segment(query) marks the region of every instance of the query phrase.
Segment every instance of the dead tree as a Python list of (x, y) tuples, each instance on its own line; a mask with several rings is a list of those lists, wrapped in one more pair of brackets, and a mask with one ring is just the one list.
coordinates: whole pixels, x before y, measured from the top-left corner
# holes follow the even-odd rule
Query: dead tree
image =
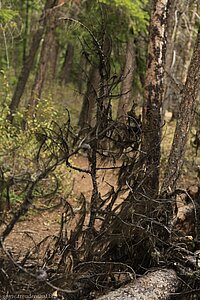
[(170, 299), (171, 295), (177, 290), (179, 283), (177, 276), (174, 270), (166, 269), (158, 270), (153, 272), (149, 272), (148, 274), (138, 279), (134, 280), (125, 286), (118, 289), (114, 291), (112, 291), (105, 295), (97, 298), (99, 300), (127, 300), (131, 299), (138, 300), (158, 300), (156, 299), (165, 300)]

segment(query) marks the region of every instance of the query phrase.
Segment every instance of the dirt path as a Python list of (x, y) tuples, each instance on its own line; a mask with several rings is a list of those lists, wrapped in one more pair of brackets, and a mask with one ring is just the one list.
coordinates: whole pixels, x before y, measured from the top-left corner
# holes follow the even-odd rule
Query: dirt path
[[(16, 255), (18, 257), (23, 256), (25, 252), (29, 249), (29, 250), (42, 240), (48, 236), (54, 237), (59, 233), (61, 217), (63, 210), (61, 207), (55, 210), (39, 212), (30, 211), (27, 216), (23, 217), (21, 221), (16, 224), (13, 230), (6, 240), (5, 243), (6, 248)], [(90, 175), (88, 174), (76, 171), (77, 172), (72, 172), (71, 181), (72, 186), (73, 184), (73, 192), (69, 199), (67, 199), (75, 210), (78, 209), (79, 204), (77, 200), (82, 192), (83, 193), (89, 206), (92, 189), (92, 183)], [(97, 180), (99, 188), (99, 191), (102, 196), (106, 194), (109, 190), (111, 186), (116, 186), (116, 170), (100, 170), (97, 172), (98, 178)], [(80, 167), (78, 168), (87, 169), (89, 166), (86, 157), (82, 156), (78, 156), (72, 163), (74, 165)], [(107, 168), (113, 164), (104, 163), (100, 162), (98, 166), (100, 168)]]

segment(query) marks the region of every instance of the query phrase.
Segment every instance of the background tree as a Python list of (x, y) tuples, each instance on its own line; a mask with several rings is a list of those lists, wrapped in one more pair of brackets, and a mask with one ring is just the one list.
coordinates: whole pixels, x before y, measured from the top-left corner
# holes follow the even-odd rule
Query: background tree
[(60, 8), (60, 6), (56, 6), (58, 1), (54, 1), (53, 5), (52, 3), (52, 10), (48, 16), (46, 16), (47, 20), (45, 25), (45, 29), (44, 36), (41, 48), (40, 59), (37, 71), (35, 77), (34, 83), (32, 87), (31, 94), (28, 104), (28, 114), (32, 116), (34, 116), (36, 107), (38, 103), (40, 100), (44, 83), (46, 73), (47, 73), (48, 60), (50, 56), (50, 51), (52, 44), (53, 46), (54, 38), (54, 32), (57, 25), (58, 13), (58, 9), (53, 9), (54, 8)]
[(55, 1), (47, 1), (44, 8), (41, 18), (42, 21), (38, 29), (35, 33), (33, 37), (32, 42), (28, 56), (27, 56), (20, 73), (16, 87), (10, 104), (9, 107), (10, 111), (8, 116), (8, 120), (12, 122), (13, 120), (14, 114), (19, 105), (22, 95), (32, 67), (34, 62), (35, 56), (39, 47), (44, 31), (46, 22), (47, 22), (47, 11), (52, 8), (55, 4)]
[(66, 84), (67, 83), (69, 82), (70, 74), (72, 66), (73, 61), (74, 47), (72, 43), (68, 43), (66, 51), (62, 68), (60, 78), (61, 76), (61, 81)]
[(163, 182), (162, 190), (165, 192), (172, 192), (176, 187), (176, 183), (180, 176), (183, 164), (186, 144), (190, 127), (193, 121), (195, 109), (200, 96), (200, 59), (200, 29), (199, 29), (194, 50), (187, 77), (186, 82), (182, 94), (182, 96), (177, 123), (172, 146), (167, 165)]
[[(169, 148), (175, 121), (166, 125), (161, 120), (163, 101), (166, 90), (173, 91), (165, 76), (167, 68), (173, 64), (172, 48), (176, 50), (176, 58), (183, 57), (179, 44), (183, 15), (189, 16), (194, 5), (187, 6), (185, 1), (180, 3), (186, 8), (180, 19), (175, 11), (183, 11), (178, 1), (156, 0), (151, 2), (138, 0), (48, 1), (53, 6), (44, 12), (44, 1), (28, 1), (3, 2), (0, 18), (3, 45), (0, 49), (1, 70), (0, 91), (1, 108), (0, 113), (0, 211), (1, 222), (0, 239), (1, 255), (0, 281), (3, 295), (24, 293), (31, 295), (36, 291), (75, 299), (90, 298), (95, 292), (100, 293), (109, 288), (119, 287), (130, 281), (130, 285), (113, 293), (110, 297), (124, 296), (125, 292), (142, 286), (143, 296), (152, 297), (152, 291), (164, 299), (177, 290), (179, 276), (188, 294), (198, 291), (200, 284), (196, 251), (200, 244), (199, 235), (200, 219), (199, 198), (200, 188), (194, 175), (194, 153), (198, 153), (198, 136), (192, 122), (199, 94), (199, 32), (183, 91), (180, 111), (170, 155), (165, 153)], [(15, 122), (10, 123), (6, 119), (14, 88), (21, 75), (24, 53), (34, 45), (32, 39), (38, 31), (38, 20), (43, 9), (42, 35), (37, 47), (25, 84), (19, 107), (15, 111)], [(29, 241), (24, 248), (29, 248), (31, 242), (34, 247), (26, 251), (22, 247), (25, 235), (20, 239), (22, 230), (27, 230), (27, 224), (42, 219), (42, 225), (46, 215), (50, 220), (56, 216), (50, 228), (52, 235), (41, 239), (37, 229), (37, 237), (28, 232), (27, 237)], [(66, 49), (70, 43), (74, 50), (68, 84), (62, 84), (59, 77), (66, 57)], [(186, 177), (180, 178), (188, 134), (192, 137), (191, 144), (187, 143), (187, 160), (192, 165)], [(31, 86), (32, 92), (29, 112), (35, 119), (27, 118), (26, 130), (22, 130), (21, 123), (26, 117), (26, 102), (30, 97)], [(191, 49), (196, 40), (191, 29)], [(163, 172), (163, 162), (168, 157), (167, 170)], [(185, 190), (177, 188), (178, 177)], [(181, 71), (169, 69), (174, 77)], [(163, 269), (143, 275), (152, 268)], [(20, 243), (12, 243), (12, 234), (18, 242), (18, 231)], [(193, 182), (194, 186), (187, 188), (186, 182)], [(167, 29), (168, 34), (170, 50), (166, 43)], [(137, 103), (137, 94), (144, 100), (143, 107), (141, 99)], [(194, 26), (194, 30), (199, 26), (197, 17)], [(128, 62), (131, 50), (133, 61)], [(81, 93), (76, 91), (81, 82)], [(128, 101), (132, 109), (127, 112)], [(122, 99), (126, 104), (118, 105)], [(161, 131), (163, 148), (161, 153)], [(178, 32), (173, 39), (173, 31)], [(169, 21), (172, 15), (172, 28)], [(25, 35), (26, 45), (22, 44)], [(148, 22), (151, 13), (150, 27)]]
[(135, 48), (136, 48), (134, 41), (134, 38), (129, 38), (126, 49), (126, 58), (125, 65), (124, 67), (122, 80), (121, 95), (118, 106), (117, 114), (117, 118), (118, 118), (125, 122), (127, 119), (127, 112), (128, 112), (131, 100), (132, 93), (133, 79), (134, 73), (136, 66), (136, 52)]
[(96, 102), (96, 100), (98, 93), (100, 78), (98, 66), (94, 65), (92, 66), (91, 66), (88, 79), (87, 88), (83, 99), (82, 108), (79, 117), (78, 125), (83, 129), (86, 125), (87, 128), (88, 124), (90, 127), (92, 124), (92, 120), (94, 109)]
[[(172, 118), (176, 118), (178, 114), (178, 108), (180, 103), (182, 86), (185, 84), (186, 79), (191, 56), (192, 43), (194, 42), (195, 22), (196, 15), (197, 9), (197, 4), (193, 1), (177, 1), (179, 0), (170, 2), (169, 11), (170, 19), (168, 20), (167, 31), (166, 61), (165, 66), (165, 86), (164, 90), (163, 111), (164, 116), (166, 109), (172, 112)], [(184, 42), (185, 47), (182, 47)]]

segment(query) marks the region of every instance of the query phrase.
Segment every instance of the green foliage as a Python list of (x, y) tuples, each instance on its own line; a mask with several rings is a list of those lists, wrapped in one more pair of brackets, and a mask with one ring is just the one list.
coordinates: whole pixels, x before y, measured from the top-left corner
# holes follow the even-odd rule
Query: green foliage
[(136, 34), (142, 31), (146, 32), (148, 23), (149, 21), (149, 15), (147, 11), (145, 11), (145, 6), (147, 5), (148, 1), (148, 0), (143, 1), (139, 0), (133, 0), (135, 1), (129, 0), (101, 0), (98, 2), (103, 3), (112, 6), (113, 4), (117, 8), (124, 11), (125, 9), (125, 16), (123, 17), (127, 17), (129, 22), (129, 26), (133, 31)]
[[(2, 8), (0, 11), (0, 20), (1, 26), (3, 26), (7, 24), (8, 23), (10, 23), (11, 25), (11, 23), (18, 14), (17, 12), (9, 9)], [(12, 24), (14, 25), (15, 23), (13, 22)]]
[[(21, 65), (16, 65), (16, 55), (21, 58), (23, 49), (22, 44), (23, 31), (20, 30), (20, 40), (14, 37), (11, 43), (9, 36), (8, 29), (16, 27), (25, 22), (27, 2), (29, 6), (29, 23), (30, 31), (28, 31), (27, 42), (31, 41), (32, 28), (35, 30), (38, 26), (38, 18), (41, 14), (42, 9), (44, 5), (44, 1), (12, 1), (10, 7), (5, 5), (0, 12), (0, 23), (5, 34), (5, 38), (0, 56), (1, 63), (10, 67), (2, 68), (0, 76), (0, 101), (1, 105), (0, 118), (0, 166), (3, 171), (6, 182), (11, 178), (17, 176), (29, 176), (31, 180), (37, 177), (38, 172), (47, 164), (52, 155), (52, 149), (48, 148), (51, 142), (47, 143), (40, 153), (40, 164), (36, 159), (38, 150), (42, 141), (39, 137), (43, 137), (44, 132), (53, 132), (55, 129), (55, 124), (62, 125), (67, 121), (67, 114), (65, 110), (66, 105), (73, 113), (72, 124), (77, 124), (77, 119), (80, 109), (79, 104), (81, 103), (73, 93), (69, 94), (74, 88), (74, 84), (68, 85), (68, 94), (58, 91), (59, 86), (55, 84), (55, 89), (52, 95), (47, 82), (48, 88), (43, 91), (43, 96), (36, 109), (37, 118), (33, 120), (27, 116), (25, 101), (28, 99), (31, 85), (35, 70), (33, 69), (29, 80), (27, 89), (24, 94), (21, 107), (15, 112), (14, 125), (9, 124), (6, 119), (8, 112), (8, 108), (13, 92), (13, 88), (16, 83)], [(113, 43), (111, 74), (113, 72), (119, 73), (122, 65), (120, 56), (124, 47), (128, 35), (133, 33), (136, 37), (141, 30), (145, 32), (148, 24), (148, 14), (145, 10), (146, 0), (142, 2), (138, 0), (134, 1), (128, 0), (123, 1), (115, 0), (110, 1), (106, 0), (94, 1), (89, 0), (81, 2), (81, 8), (79, 13), (76, 17), (92, 32), (101, 45), (104, 30), (112, 37)], [(84, 27), (77, 23), (69, 22), (65, 22), (65, 25), (59, 26), (56, 31), (56, 38), (58, 39), (61, 50), (59, 55), (58, 66), (60, 68), (62, 64), (62, 59), (68, 42), (72, 43), (76, 49), (73, 62), (75, 66), (73, 70), (76, 76), (71, 75), (74, 80), (80, 70), (79, 62), (83, 44), (90, 64), (97, 64), (98, 60), (98, 55), (90, 34)], [(70, 180), (68, 176), (71, 172), (64, 164), (56, 168), (53, 175), (40, 182), (33, 195), (39, 198), (39, 195), (43, 197), (56, 186), (55, 175), (58, 180), (59, 186), (58, 192), (63, 198), (68, 193)], [(15, 202), (22, 199), (24, 185), (11, 189), (11, 201)], [(53, 150), (59, 154), (59, 143), (53, 146)], [(26, 121), (26, 130), (21, 130), (21, 124)], [(35, 60), (37, 66), (39, 54)], [(76, 105), (74, 102), (74, 96), (76, 99)], [(118, 49), (122, 49), (119, 54)], [(27, 43), (27, 50), (29, 46)], [(87, 73), (85, 77), (87, 80)]]
[[(46, 99), (37, 108), (38, 118), (34, 120), (27, 118), (26, 130), (21, 130), (21, 125), (26, 115), (26, 111), (18, 110), (15, 115), (15, 124), (11, 125), (6, 119), (8, 109), (5, 107), (0, 116), (0, 169), (3, 175), (4, 186), (1, 196), (6, 200), (7, 192), (6, 186), (9, 186), (9, 196), (11, 204), (23, 201), (26, 190), (27, 184), (37, 179), (39, 174), (45, 171), (49, 165), (54, 164), (57, 158), (54, 159), (54, 156), (60, 158), (60, 142), (56, 140), (57, 136), (56, 130), (59, 122), (63, 124), (66, 119), (66, 115), (62, 114), (56, 109), (56, 105), (52, 103), (50, 99)], [(52, 172), (39, 181), (35, 187), (33, 194), (34, 198), (42, 200), (53, 198), (64, 198), (70, 193), (70, 170), (63, 164), (58, 164), (52, 171)], [(48, 141), (48, 133), (53, 136)], [(43, 136), (46, 139), (43, 147), (41, 147), (44, 141)], [(57, 190), (56, 196), (53, 192)], [(53, 140), (55, 136), (55, 141)]]

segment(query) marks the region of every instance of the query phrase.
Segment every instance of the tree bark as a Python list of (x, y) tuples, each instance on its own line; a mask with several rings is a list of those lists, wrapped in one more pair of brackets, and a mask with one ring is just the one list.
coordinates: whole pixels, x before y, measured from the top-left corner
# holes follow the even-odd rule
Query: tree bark
[(87, 86), (87, 89), (83, 99), (83, 102), (79, 118), (79, 123), (78, 121), (79, 126), (83, 129), (85, 125), (89, 124), (90, 126), (92, 122), (92, 115), (95, 104), (97, 93), (98, 95), (98, 87), (100, 79), (99, 71), (97, 67), (94, 65), (95, 66), (91, 66), (91, 68), (89, 74)]
[(121, 96), (119, 101), (117, 114), (117, 118), (123, 120), (121, 121), (126, 122), (127, 118), (127, 113), (129, 109), (130, 99), (131, 99), (132, 85), (135, 67), (136, 63), (135, 56), (135, 47), (134, 40), (133, 38), (129, 38), (128, 43), (127, 41), (126, 56), (125, 67), (124, 67), (121, 91)]
[(49, 71), (50, 75), (50, 80), (54, 80), (56, 79), (57, 71), (58, 56), (60, 47), (59, 43), (54, 33), (53, 38), (53, 42), (50, 53), (50, 64), (49, 68), (50, 67)]
[(23, 64), (25, 63), (27, 50), (28, 35), (29, 27), (29, 9), (30, 5), (29, 4), (29, 0), (26, 0), (26, 8), (25, 23), (25, 29), (24, 36), (25, 34), (23, 45)]
[[(164, 92), (163, 101), (162, 116), (164, 120), (164, 118), (166, 110), (169, 109), (169, 105), (171, 92), (172, 85), (174, 84), (171, 77), (174, 64), (175, 42), (176, 34), (180, 25), (180, 16), (181, 16), (179, 4), (180, 0), (173, 0), (175, 1), (170, 1), (169, 10), (168, 12), (170, 17), (167, 21), (167, 34), (166, 55), (165, 64), (164, 85)], [(186, 2), (185, 0), (184, 3)]]
[(159, 174), (160, 154), (161, 132), (161, 110), (163, 94), (163, 86), (164, 66), (166, 42), (165, 38), (166, 28), (166, 17), (168, 0), (154, 0), (153, 5), (150, 26), (150, 37), (148, 51), (148, 57), (147, 70), (145, 84), (145, 92), (142, 119), (142, 157), (144, 161), (144, 174), (146, 178), (145, 185), (149, 197), (153, 197), (158, 194), (159, 186)]
[[(169, 13), (170, 17), (168, 21), (167, 32), (167, 48), (166, 53), (165, 74), (165, 78), (164, 82), (165, 88), (164, 92), (163, 109), (163, 118), (166, 110), (167, 109), (173, 112), (173, 118), (177, 118), (178, 113), (178, 109), (181, 99), (180, 91), (181, 89), (181, 85), (185, 84), (192, 53), (191, 51), (194, 38), (194, 31), (196, 12), (197, 6), (194, 1), (180, 0), (176, 0), (170, 2)], [(186, 26), (186, 17), (189, 22)]]
[(45, 30), (45, 25), (47, 21), (47, 11), (52, 8), (55, 4), (55, 0), (47, 0), (41, 17), (40, 25), (38, 29), (35, 33), (33, 37), (29, 53), (25, 60), (20, 74), (18, 80), (12, 99), (9, 107), (10, 111), (7, 118), (11, 123), (13, 122), (14, 114), (20, 103), (21, 98), (23, 94), (25, 87), (29, 77), (30, 72), (34, 62), (35, 57)]
[(190, 126), (193, 120), (196, 104), (199, 97), (200, 89), (200, 27), (199, 29), (192, 58), (189, 69), (187, 78), (182, 95), (182, 98), (179, 111), (179, 115), (176, 126), (173, 142), (166, 169), (162, 187), (162, 192), (169, 192), (173, 191), (176, 187), (176, 183), (181, 173), (182, 168), (184, 159), (184, 155)]
[(70, 75), (72, 67), (73, 61), (74, 51), (74, 47), (72, 43), (68, 43), (67, 49), (65, 55), (64, 62), (62, 67), (61, 76), (61, 81), (66, 84), (69, 82)]
[[(46, 24), (46, 30), (41, 50), (40, 59), (37, 71), (35, 76), (35, 80), (33, 85), (32, 88), (31, 94), (28, 105), (28, 115), (32, 116), (33, 118), (35, 115), (35, 109), (37, 105), (40, 100), (45, 79), (47, 71), (48, 62), (50, 55), (51, 51), (51, 47), (53, 43), (54, 39), (54, 33), (56, 26), (57, 14), (58, 10), (54, 11), (52, 11), (50, 15)], [(54, 1), (56, 6), (57, 1)]]
[(82, 76), (86, 73), (87, 67), (87, 61), (85, 57), (85, 55), (86, 54), (82, 53), (80, 59), (80, 69), (77, 76), (77, 85), (78, 91), (81, 95), (83, 91), (83, 84), (84, 76)]
[(146, 275), (142, 276), (142, 277), (131, 282), (125, 286), (118, 289), (110, 292), (106, 295), (96, 298), (99, 300), (128, 300), (132, 299), (137, 300), (165, 300), (170, 299), (171, 294), (173, 294), (177, 290), (179, 283), (178, 278), (174, 270), (166, 269), (162, 269), (164, 270), (159, 270), (154, 272), (150, 272)]

